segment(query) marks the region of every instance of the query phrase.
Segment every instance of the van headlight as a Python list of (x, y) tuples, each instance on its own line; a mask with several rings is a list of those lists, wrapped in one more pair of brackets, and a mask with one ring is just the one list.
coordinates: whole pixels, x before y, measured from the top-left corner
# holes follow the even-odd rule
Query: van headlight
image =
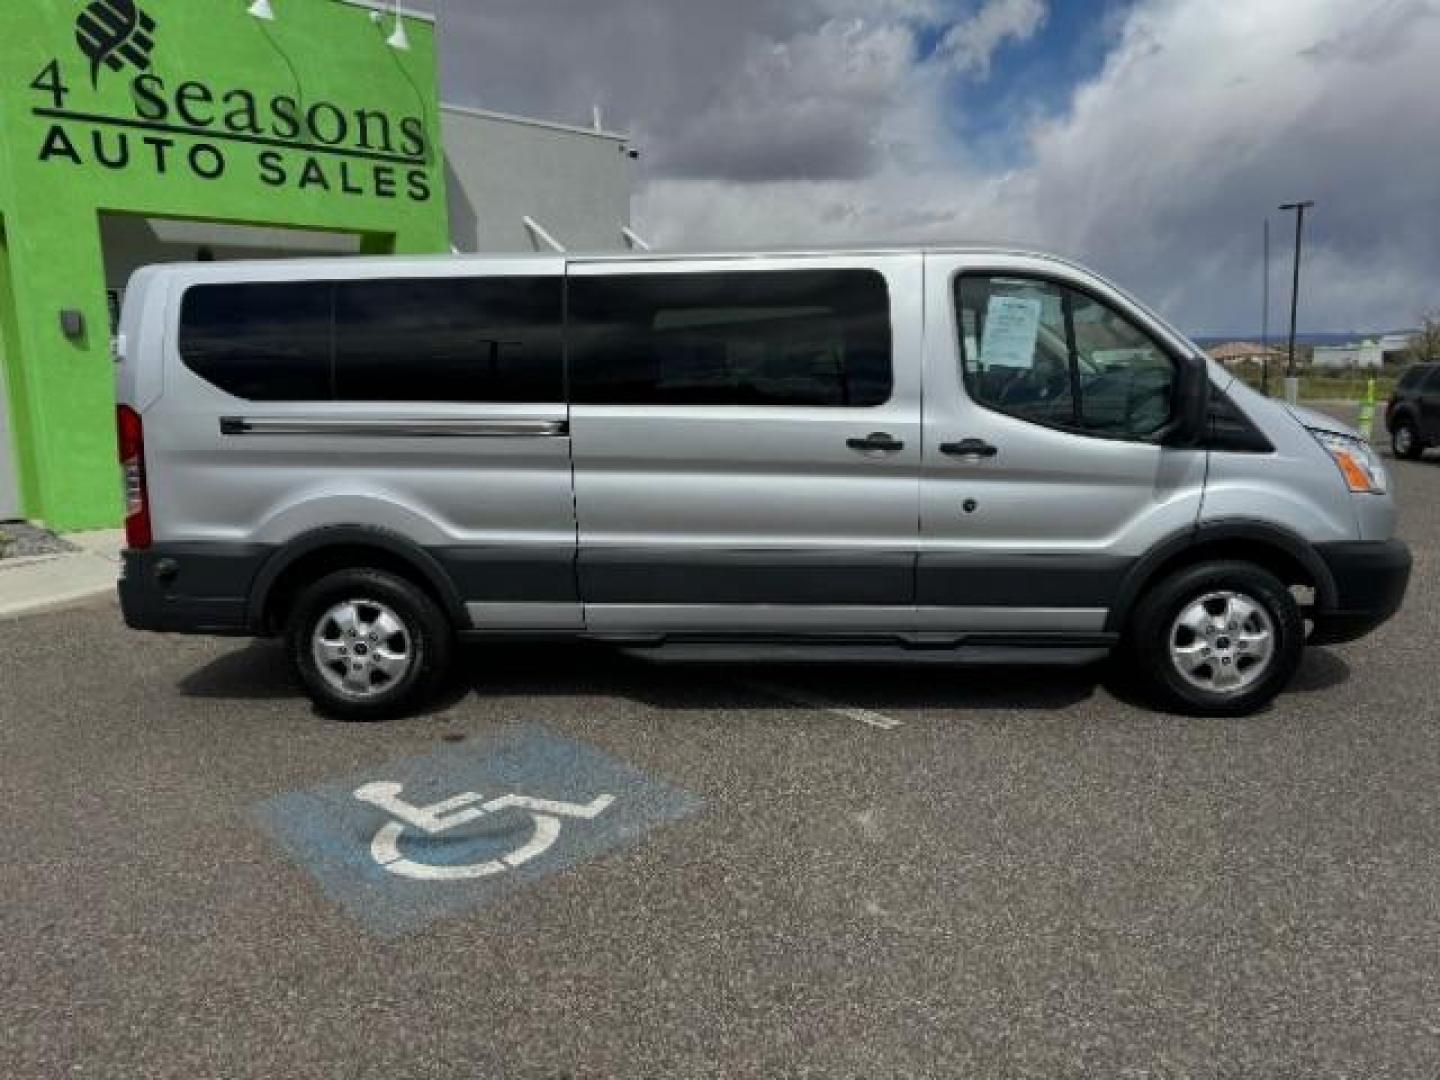
[(1388, 489), (1388, 476), (1382, 461), (1371, 445), (1364, 440), (1329, 431), (1310, 429), (1311, 433), (1334, 460), (1351, 492), (1369, 494), (1385, 494)]

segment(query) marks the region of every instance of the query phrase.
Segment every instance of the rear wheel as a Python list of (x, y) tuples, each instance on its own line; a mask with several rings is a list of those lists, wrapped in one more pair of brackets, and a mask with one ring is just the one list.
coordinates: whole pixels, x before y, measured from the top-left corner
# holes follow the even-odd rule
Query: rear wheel
[(1407, 460), (1416, 460), (1423, 454), (1424, 444), (1417, 430), (1412, 421), (1405, 419), (1398, 422), (1392, 432), (1392, 448), (1396, 457)]
[(1203, 716), (1245, 716), (1264, 707), (1291, 681), (1300, 664), (1304, 646), (1304, 624), (1298, 604), (1280, 580), (1263, 568), (1242, 562), (1213, 562), (1185, 569), (1158, 584), (1141, 601), (1131, 626), (1129, 652), (1148, 688), (1162, 704), (1182, 713)]
[(287, 650), (311, 699), (321, 711), (342, 720), (361, 721), (388, 719), (405, 713), (424, 702), (448, 668), (452, 637), (443, 612), (427, 594), (407, 580), (385, 572), (368, 569), (349, 569), (330, 574), (307, 588), (295, 603), (287, 634)]

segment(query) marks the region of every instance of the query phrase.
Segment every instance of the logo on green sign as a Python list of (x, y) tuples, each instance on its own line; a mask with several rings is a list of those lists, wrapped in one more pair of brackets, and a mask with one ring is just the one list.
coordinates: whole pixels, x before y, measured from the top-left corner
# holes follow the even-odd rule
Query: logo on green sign
[(91, 62), (91, 84), (97, 87), (101, 67), (107, 67), (118, 72), (128, 64), (141, 71), (149, 69), (156, 23), (150, 15), (137, 7), (133, 0), (94, 0), (80, 14), (76, 23), (76, 40), (81, 51)]

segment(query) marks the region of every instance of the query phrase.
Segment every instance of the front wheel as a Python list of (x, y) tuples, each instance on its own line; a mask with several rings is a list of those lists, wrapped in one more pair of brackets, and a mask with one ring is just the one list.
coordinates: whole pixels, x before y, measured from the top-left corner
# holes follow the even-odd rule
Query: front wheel
[(449, 665), (451, 633), (443, 611), (425, 592), (403, 578), (375, 569), (350, 569), (332, 573), (307, 588), (296, 601), (287, 631), (287, 650), (311, 701), (322, 711), (340, 720), (363, 721), (387, 719), (409, 712), (432, 692)]
[(1147, 686), (1161, 703), (1179, 712), (1199, 716), (1244, 716), (1265, 707), (1288, 685), (1301, 663), (1305, 635), (1303, 619), (1295, 598), (1277, 577), (1256, 565), (1240, 562), (1213, 562), (1184, 569), (1157, 585), (1141, 601), (1131, 626), (1129, 652)]
[(1405, 460), (1416, 460), (1423, 454), (1424, 444), (1411, 420), (1401, 420), (1392, 431), (1392, 449), (1396, 457)]

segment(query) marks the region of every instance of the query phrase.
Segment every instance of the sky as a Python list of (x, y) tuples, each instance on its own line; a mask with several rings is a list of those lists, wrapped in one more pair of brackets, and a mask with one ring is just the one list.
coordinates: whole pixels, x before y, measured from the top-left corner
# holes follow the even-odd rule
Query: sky
[(1300, 320), (1303, 331), (1383, 330), (1412, 326), (1440, 300), (1440, 0), (440, 0), (444, 95), (459, 103), (585, 124), (599, 103), (608, 128), (629, 132), (642, 152), (634, 211), (637, 229), (659, 247), (779, 246), (811, 242), (976, 240), (1014, 242), (1075, 257), (1132, 290), (1191, 333), (1258, 332), (1261, 322), (1262, 228), (1268, 213), (1273, 229), (1271, 333), (1287, 324), (1295, 220), (1277, 206), (1302, 198), (1318, 203), (1307, 223)]

